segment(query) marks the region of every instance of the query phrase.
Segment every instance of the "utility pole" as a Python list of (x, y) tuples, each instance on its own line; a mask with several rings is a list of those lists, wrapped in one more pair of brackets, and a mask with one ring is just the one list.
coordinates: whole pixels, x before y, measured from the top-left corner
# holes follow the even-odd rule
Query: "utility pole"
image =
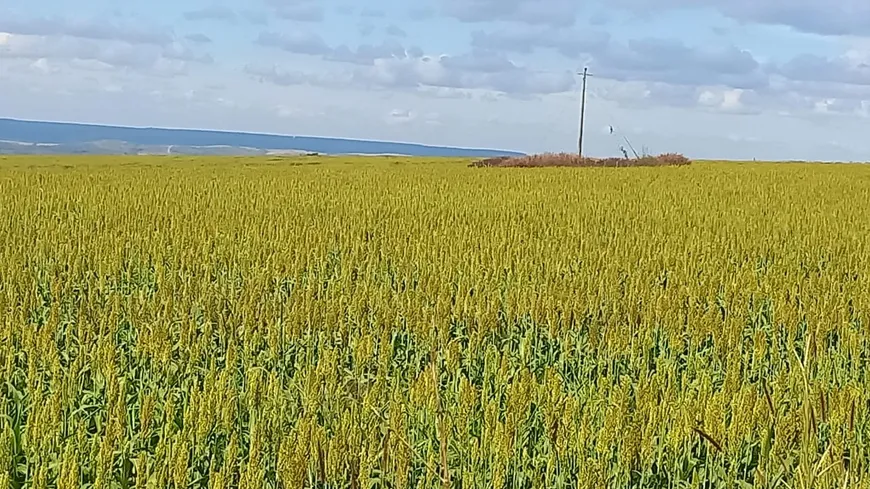
[(591, 76), (588, 72), (588, 67), (584, 67), (582, 74), (583, 75), (582, 82), (581, 110), (580, 119), (578, 149), (578, 154), (582, 159), (583, 153), (583, 141), (584, 133), (585, 113), (586, 97), (587, 77)]

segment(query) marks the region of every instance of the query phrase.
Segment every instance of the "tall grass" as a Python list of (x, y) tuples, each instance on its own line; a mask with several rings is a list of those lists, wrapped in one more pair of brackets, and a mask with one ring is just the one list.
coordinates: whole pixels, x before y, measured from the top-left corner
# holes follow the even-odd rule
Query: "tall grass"
[(485, 173), (453, 160), (309, 158), (305, 160), (121, 158), (5, 158), (0, 169), (0, 487), (117, 488), (341, 487), (354, 488), (765, 487), (870, 487), (868, 312), (870, 308), (870, 168), (844, 165), (695, 164), (689, 167)]

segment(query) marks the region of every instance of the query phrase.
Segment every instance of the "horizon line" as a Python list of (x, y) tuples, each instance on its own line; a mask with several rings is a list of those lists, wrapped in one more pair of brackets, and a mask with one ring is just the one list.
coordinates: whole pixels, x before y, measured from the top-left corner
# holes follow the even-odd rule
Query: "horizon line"
[(92, 127), (113, 128), (140, 130), (164, 130), (173, 131), (206, 132), (224, 134), (235, 134), (291, 138), (302, 138), (326, 140), (336, 140), (365, 143), (376, 143), (423, 147), (424, 148), (458, 150), (504, 152), (517, 153), (525, 155), (529, 153), (517, 150), (494, 148), (437, 145), (422, 143), (373, 139), (364, 139), (335, 136), (325, 136), (290, 134), (234, 130), (181, 127), (161, 126), (139, 126), (131, 125), (53, 120), (26, 119), (11, 117), (0, 117), (0, 121), (9, 121), (40, 124), (49, 124), (72, 125)]

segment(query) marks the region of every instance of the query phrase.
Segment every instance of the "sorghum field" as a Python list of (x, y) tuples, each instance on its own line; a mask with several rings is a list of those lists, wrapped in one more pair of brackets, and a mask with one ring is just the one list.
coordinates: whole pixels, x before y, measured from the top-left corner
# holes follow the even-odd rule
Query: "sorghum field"
[(870, 165), (696, 163), (680, 168), (468, 168), (469, 161), (377, 158), (0, 157), (0, 488), (566, 488), (870, 488)]

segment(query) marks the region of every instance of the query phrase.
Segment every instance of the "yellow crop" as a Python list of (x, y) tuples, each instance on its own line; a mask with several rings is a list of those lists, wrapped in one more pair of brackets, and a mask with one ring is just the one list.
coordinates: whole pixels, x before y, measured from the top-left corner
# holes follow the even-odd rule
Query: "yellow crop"
[(469, 169), (468, 161), (383, 158), (0, 157), (0, 489), (25, 487), (164, 488), (694, 488), (870, 488), (870, 167), (861, 165), (696, 163), (684, 168)]

